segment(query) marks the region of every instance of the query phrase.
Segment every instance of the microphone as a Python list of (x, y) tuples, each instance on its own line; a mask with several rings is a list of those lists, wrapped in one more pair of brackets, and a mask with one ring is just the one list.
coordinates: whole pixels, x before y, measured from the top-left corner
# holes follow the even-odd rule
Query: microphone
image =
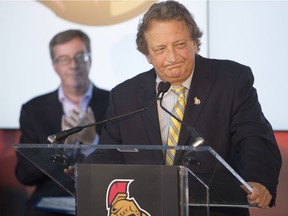
[(65, 140), (68, 136), (72, 135), (81, 131), (85, 128), (91, 127), (94, 126), (123, 118), (134, 114), (142, 112), (152, 107), (159, 98), (159, 97), (162, 92), (162, 95), (169, 90), (170, 86), (170, 82), (167, 90), (167, 84), (163, 83), (165, 82), (160, 82), (158, 86), (158, 91), (156, 96), (152, 103), (148, 106), (144, 108), (134, 111), (121, 115), (108, 119), (102, 121), (96, 122), (81, 126), (78, 126), (67, 130), (61, 131), (55, 134), (51, 135), (48, 136), (47, 139), (51, 144), (54, 144), (60, 141), (61, 141)]
[[(164, 95), (169, 89), (171, 85), (169, 82), (162, 84), (164, 82), (160, 82), (158, 87), (158, 93), (159, 95), (159, 91), (161, 95), (159, 99), (160, 101), (160, 107), (171, 116), (176, 119), (179, 123), (185, 127), (193, 138), (194, 138), (195, 142), (191, 145), (194, 147), (196, 147), (203, 144), (204, 142), (204, 140), (193, 127), (187, 124), (178, 118), (172, 113), (163, 106), (162, 103)], [(161, 93), (160, 91), (161, 89)], [(160, 85), (161, 84), (161, 87)]]

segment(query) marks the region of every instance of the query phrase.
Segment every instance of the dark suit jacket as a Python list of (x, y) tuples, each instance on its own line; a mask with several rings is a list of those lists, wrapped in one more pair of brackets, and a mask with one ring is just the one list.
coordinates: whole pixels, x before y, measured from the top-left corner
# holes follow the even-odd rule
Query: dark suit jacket
[[(37, 97), (31, 100), (22, 106), (20, 118), (20, 127), (22, 135), (21, 134), (20, 143), (23, 144), (27, 143), (30, 144), (48, 144), (47, 136), (61, 131), (61, 118), (63, 114), (62, 104), (58, 101), (58, 92), (56, 91), (43, 95)], [(43, 196), (59, 196), (68, 195), (68, 193), (42, 172), (19, 154), (17, 154), (16, 177), (22, 184), (36, 186), (35, 191), (32, 196), (30, 202), (31, 206), (37, 198)], [(105, 116), (108, 105), (109, 92), (93, 86), (93, 92), (91, 100), (89, 104), (94, 112), (95, 117), (98, 122), (105, 119)], [(100, 135), (102, 125), (97, 125), (97, 131)], [(40, 213), (35, 213), (35, 215), (40, 215)], [(27, 215), (32, 215), (32, 212)]]
[[(259, 103), (256, 91), (253, 87), (254, 79), (250, 68), (232, 61), (222, 60), (207, 59), (197, 55), (194, 73), (188, 97), (183, 121), (187, 124), (193, 126), (202, 136), (205, 140), (205, 145), (209, 145), (217, 152), (247, 181), (252, 181), (259, 182), (267, 187), (275, 201), (279, 172), (281, 165), (281, 157), (271, 126), (264, 116)], [(107, 144), (138, 144), (161, 145), (161, 138), (156, 103), (153, 107), (143, 112), (105, 125), (100, 139), (100, 143)], [(126, 113), (146, 107), (153, 102), (156, 94), (156, 74), (154, 69), (151, 70), (126, 81), (112, 89), (110, 96), (110, 104), (107, 112), (108, 118)], [(188, 131), (182, 125), (179, 140), (179, 145), (190, 145), (193, 141)], [(165, 163), (162, 154), (147, 154), (142, 156), (148, 161), (152, 161), (160, 163)], [(124, 162), (132, 164), (134, 160), (138, 161), (140, 156), (124, 155)], [(194, 98), (198, 99), (202, 102), (198, 105), (194, 104)], [(179, 161), (180, 157), (176, 155), (175, 161)]]

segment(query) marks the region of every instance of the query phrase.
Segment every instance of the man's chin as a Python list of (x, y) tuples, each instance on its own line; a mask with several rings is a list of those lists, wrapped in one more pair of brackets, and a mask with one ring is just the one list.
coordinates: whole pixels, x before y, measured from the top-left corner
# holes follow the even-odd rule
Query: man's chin
[(180, 84), (186, 80), (189, 76), (187, 73), (187, 75), (184, 73), (180, 71), (174, 71), (167, 76), (166, 77), (166, 81), (170, 82), (172, 86), (173, 85), (176, 85)]

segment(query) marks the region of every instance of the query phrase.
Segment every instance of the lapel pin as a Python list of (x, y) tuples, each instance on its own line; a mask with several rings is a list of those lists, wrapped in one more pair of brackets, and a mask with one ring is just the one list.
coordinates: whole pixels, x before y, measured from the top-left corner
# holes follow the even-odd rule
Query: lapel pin
[(200, 99), (199, 99), (196, 97), (194, 97), (194, 104), (196, 105), (200, 105), (201, 102)]

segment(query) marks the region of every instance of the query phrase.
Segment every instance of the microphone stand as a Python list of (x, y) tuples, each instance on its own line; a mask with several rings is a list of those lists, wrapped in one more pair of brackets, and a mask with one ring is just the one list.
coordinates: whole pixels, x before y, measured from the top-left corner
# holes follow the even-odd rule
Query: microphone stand
[(63, 142), (67, 137), (71, 135), (79, 132), (86, 128), (102, 124), (119, 119), (132, 115), (137, 113), (142, 112), (152, 107), (159, 98), (159, 95), (165, 91), (164, 85), (166, 84), (164, 82), (160, 82), (158, 88), (158, 92), (156, 97), (152, 103), (152, 104), (147, 107), (134, 111), (118, 116), (108, 119), (102, 121), (96, 122), (81, 126), (78, 126), (67, 130), (61, 131), (53, 135), (49, 135), (47, 138), (50, 143), (52, 144), (56, 144), (56, 142)]
[[(49, 135), (47, 139), (52, 144), (56, 143), (56, 141), (62, 141), (66, 139), (67, 137), (71, 135), (79, 132), (86, 128), (98, 125), (98, 124), (102, 124), (115, 120), (126, 117), (127, 116), (132, 115), (145, 110), (150, 107), (150, 106), (146, 108), (144, 108), (128, 113), (118, 116), (114, 117), (110, 119), (106, 119), (102, 121), (96, 122), (81, 126), (77, 126), (73, 128), (67, 130), (61, 131), (53, 135)], [(153, 102), (152, 106), (154, 104)]]
[[(79, 132), (86, 128), (102, 124), (119, 119), (138, 113), (146, 110), (153, 106), (159, 98), (160, 94), (168, 91), (170, 87), (170, 83), (168, 83), (160, 82), (158, 86), (158, 92), (156, 97), (152, 103), (147, 107), (134, 111), (118, 116), (98, 122), (96, 122), (81, 126), (77, 126), (73, 128), (67, 130), (61, 131), (55, 134), (47, 136), (48, 141), (52, 144), (61, 143), (63, 143), (66, 138), (71, 135)], [(57, 154), (50, 156), (50, 160), (54, 163), (66, 164), (66, 165), (71, 161), (70, 157), (65, 154), (64, 151), (61, 151)]]

